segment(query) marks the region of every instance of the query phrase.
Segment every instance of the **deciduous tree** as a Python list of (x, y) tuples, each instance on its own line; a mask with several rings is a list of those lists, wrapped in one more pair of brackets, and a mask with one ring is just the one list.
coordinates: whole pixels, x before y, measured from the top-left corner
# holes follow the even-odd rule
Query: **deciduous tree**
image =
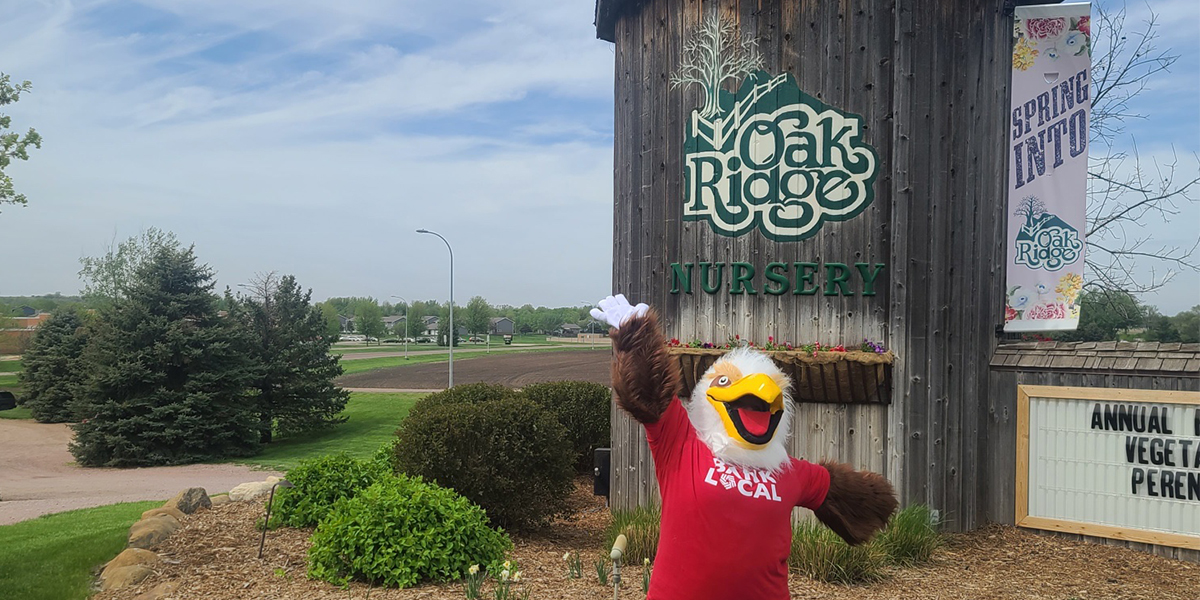
[(474, 296), (469, 302), (464, 311), (464, 316), (463, 323), (469, 333), (477, 335), (483, 335), (488, 333), (492, 312), (492, 308), (483, 296)]
[(367, 337), (369, 342), (372, 337), (378, 339), (384, 334), (385, 330), (382, 319), (382, 311), (379, 305), (373, 299), (368, 299), (358, 303), (355, 312), (355, 325), (357, 332)]
[(178, 250), (180, 245), (175, 235), (171, 232), (151, 227), (119, 243), (111, 242), (104, 255), (93, 257), (81, 257), (80, 262), (82, 267), (78, 274), (84, 282), (82, 294), (87, 302), (96, 306), (103, 306), (126, 296), (128, 286), (132, 284), (138, 271), (163, 248)]
[(1150, 80), (1170, 70), (1179, 56), (1157, 48), (1157, 19), (1153, 13), (1140, 29), (1126, 25), (1126, 10), (1110, 11), (1096, 5), (1097, 17), (1092, 27), (1098, 37), (1092, 61), (1092, 104), (1090, 130), (1087, 249), (1088, 288), (1140, 294), (1161, 288), (1181, 270), (1200, 271), (1196, 255), (1200, 240), (1188, 246), (1163, 245), (1155, 240), (1154, 221), (1165, 222), (1179, 214), (1181, 205), (1198, 202), (1195, 191), (1200, 182), (1200, 160), (1192, 167), (1181, 167), (1177, 158), (1164, 163), (1145, 159), (1138, 153), (1135, 133), (1126, 130), (1129, 124), (1145, 117), (1134, 109), (1135, 98), (1146, 89)]
[[(16, 192), (11, 177), (4, 172), (13, 159), (25, 161), (29, 157), (28, 152), (31, 147), (41, 148), (42, 137), (32, 127), (23, 135), (11, 130), (11, 117), (0, 112), (0, 205), (7, 204), (23, 205), (27, 204), (26, 196)], [(0, 72), (0, 108), (19, 101), (21, 93), (27, 93), (33, 88), (30, 80), (13, 85), (9, 75)]]

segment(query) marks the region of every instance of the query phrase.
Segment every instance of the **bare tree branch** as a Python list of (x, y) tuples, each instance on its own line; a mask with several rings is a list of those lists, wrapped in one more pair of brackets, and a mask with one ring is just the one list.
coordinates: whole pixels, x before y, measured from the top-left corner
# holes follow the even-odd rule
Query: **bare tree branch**
[[(1139, 30), (1127, 26), (1125, 8), (1111, 13), (1096, 5), (1097, 27), (1093, 27), (1095, 53), (1092, 63), (1092, 102), (1090, 136), (1087, 232), (1089, 251), (1085, 264), (1089, 274), (1087, 287), (1091, 289), (1116, 290), (1137, 294), (1158, 290), (1182, 270), (1200, 272), (1200, 262), (1194, 257), (1200, 241), (1186, 248), (1156, 243), (1154, 235), (1138, 234), (1156, 221), (1165, 222), (1181, 211), (1180, 206), (1198, 201), (1195, 192), (1200, 185), (1200, 158), (1196, 159), (1196, 175), (1189, 175), (1179, 182), (1175, 178), (1180, 167), (1178, 156), (1165, 165), (1152, 160), (1150, 167), (1144, 167), (1134, 135), (1126, 133), (1126, 123), (1146, 117), (1130, 108), (1131, 102), (1144, 91), (1151, 77), (1166, 71), (1179, 59), (1178, 55), (1156, 48), (1158, 21), (1153, 13)], [(1129, 140), (1128, 151), (1116, 145)], [(1157, 267), (1167, 265), (1164, 275)]]

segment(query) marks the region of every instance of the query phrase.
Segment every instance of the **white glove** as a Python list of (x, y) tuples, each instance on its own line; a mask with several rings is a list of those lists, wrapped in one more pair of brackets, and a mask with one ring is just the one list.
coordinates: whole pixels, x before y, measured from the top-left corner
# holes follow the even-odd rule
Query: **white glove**
[(622, 293), (615, 296), (610, 296), (598, 302), (598, 308), (590, 309), (590, 314), (594, 319), (608, 323), (612, 328), (618, 328), (631, 318), (645, 315), (650, 307), (642, 302), (633, 307)]

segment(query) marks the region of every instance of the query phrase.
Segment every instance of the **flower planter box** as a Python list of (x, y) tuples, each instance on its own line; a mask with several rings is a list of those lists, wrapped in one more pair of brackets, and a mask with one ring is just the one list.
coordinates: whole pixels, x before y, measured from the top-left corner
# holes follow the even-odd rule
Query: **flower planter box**
[[(791, 394), (794, 401), (804, 403), (818, 403), (891, 404), (892, 367), (895, 357), (891, 351), (880, 354), (859, 351), (806, 353), (798, 351), (766, 351), (792, 380)], [(683, 375), (686, 394), (690, 394), (696, 383), (716, 360), (729, 350), (682, 347), (672, 347), (667, 350), (677, 360)]]

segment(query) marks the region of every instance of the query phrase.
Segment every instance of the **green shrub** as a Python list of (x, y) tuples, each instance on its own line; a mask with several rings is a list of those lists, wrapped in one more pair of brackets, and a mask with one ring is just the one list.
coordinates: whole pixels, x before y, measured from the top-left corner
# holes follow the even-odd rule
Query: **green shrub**
[(877, 581), (882, 578), (882, 566), (886, 559), (880, 549), (873, 544), (850, 546), (831, 530), (816, 521), (806, 521), (794, 527), (791, 552), (788, 561), (790, 567), (809, 577), (823, 582), (848, 584)]
[(395, 437), (393, 437), (378, 448), (373, 455), (371, 460), (385, 467), (389, 472), (396, 473), (395, 448), (399, 440)]
[(390, 587), (408, 587), (424, 581), (451, 581), (460, 579), (472, 564), (487, 564), (501, 559), (512, 544), (506, 534), (489, 526), (487, 517), (482, 510), (451, 490), (403, 476), (386, 477), (352, 498), (340, 499), (313, 534), (308, 555), (308, 576), (343, 586), (350, 578)]
[(395, 463), (399, 472), (415, 475), (454, 489), (485, 509), (492, 521), (506, 528), (528, 528), (564, 511), (572, 480), (572, 458), (563, 427), (551, 414), (525, 398), (509, 397), (475, 404), (450, 403), (412, 412), (401, 425), (395, 450)]
[(593, 453), (596, 448), (609, 446), (610, 440), (610, 416), (611, 392), (608, 387), (591, 382), (573, 381), (562, 381), (532, 384), (522, 389), (522, 394), (552, 413), (565, 428), (575, 454), (575, 468), (577, 473), (590, 473), (593, 466)]
[(286, 479), (295, 485), (292, 489), (278, 489), (273, 512), (271, 526), (312, 527), (327, 515), (338, 500), (353, 497), (362, 490), (390, 475), (390, 469), (384, 464), (371, 460), (357, 460), (344, 453), (304, 461), (286, 474)]
[(639, 564), (646, 559), (654, 561), (658, 545), (661, 516), (661, 509), (657, 506), (651, 507), (639, 507), (630, 511), (613, 511), (612, 520), (606, 531), (606, 549), (611, 547), (619, 534), (626, 534), (627, 542), (625, 560), (627, 564)]
[(886, 528), (871, 542), (884, 553), (893, 565), (909, 566), (927, 562), (941, 542), (941, 538), (937, 530), (939, 524), (933, 517), (932, 509), (926, 505), (912, 505), (894, 514)]
[(416, 403), (410, 411), (410, 415), (414, 415), (431, 408), (451, 404), (476, 404), (516, 396), (515, 391), (500, 384), (480, 383), (462, 384), (439, 392), (427, 395)]

